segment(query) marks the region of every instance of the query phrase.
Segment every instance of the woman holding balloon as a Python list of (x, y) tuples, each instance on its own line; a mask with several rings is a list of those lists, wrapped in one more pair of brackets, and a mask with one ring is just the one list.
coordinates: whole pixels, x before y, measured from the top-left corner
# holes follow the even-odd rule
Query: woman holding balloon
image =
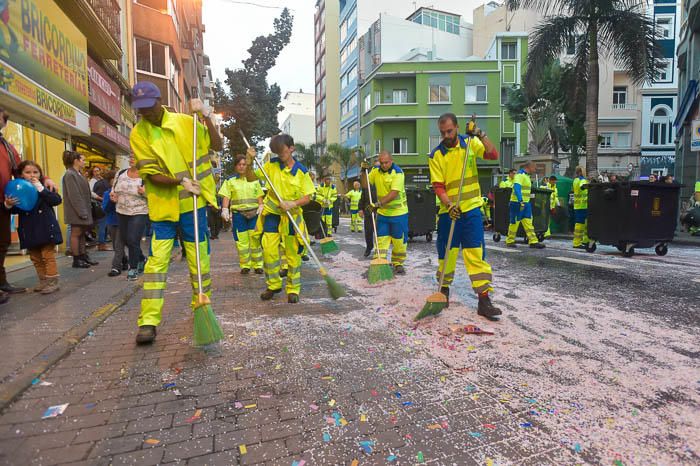
[(99, 263), (90, 259), (86, 251), (86, 243), (84, 234), (93, 224), (91, 201), (91, 192), (88, 182), (81, 173), (85, 163), (83, 155), (74, 151), (66, 150), (63, 154), (63, 162), (66, 169), (63, 179), (64, 209), (64, 223), (71, 225), (70, 248), (73, 254), (73, 268), (88, 268)]
[(43, 174), (39, 165), (32, 161), (27, 160), (19, 163), (15, 174), (16, 180), (11, 181), (12, 187), (6, 192), (4, 207), (9, 210), (11, 214), (17, 214), (19, 221), (17, 230), (21, 249), (27, 249), (39, 277), (39, 284), (33, 291), (48, 295), (58, 290), (58, 272), (55, 255), (55, 245), (63, 243), (60, 227), (56, 218), (53, 207), (62, 203), (60, 195), (45, 188), (43, 184)]

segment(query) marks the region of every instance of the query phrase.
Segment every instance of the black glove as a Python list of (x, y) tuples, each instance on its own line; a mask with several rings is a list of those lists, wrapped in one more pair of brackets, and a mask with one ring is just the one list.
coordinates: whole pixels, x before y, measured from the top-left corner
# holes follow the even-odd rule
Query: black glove
[(378, 201), (374, 203), (369, 203), (365, 209), (368, 214), (375, 213), (376, 213), (381, 206), (381, 203)]
[(486, 135), (476, 124), (474, 117), (472, 117), (472, 118), (467, 124), (466, 130), (466, 134), (471, 137), (475, 137), (480, 138), (484, 137)]
[(369, 170), (371, 167), (369, 160), (365, 159), (360, 164), (361, 169), (365, 170)]
[(448, 213), (449, 215), (452, 220), (458, 220), (460, 217), (462, 213), (460, 208), (459, 205), (455, 204), (451, 204), (448, 208)]

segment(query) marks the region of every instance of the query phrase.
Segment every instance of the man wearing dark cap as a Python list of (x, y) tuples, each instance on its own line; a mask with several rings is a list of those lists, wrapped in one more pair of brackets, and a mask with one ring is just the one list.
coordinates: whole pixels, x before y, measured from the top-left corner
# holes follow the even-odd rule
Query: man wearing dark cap
[[(178, 227), (181, 232), (189, 268), (193, 291), (192, 306), (196, 304), (199, 291), (196, 277), (197, 269), (195, 247), (199, 247), (201, 268), (203, 276), (202, 285), (204, 294), (210, 295), (211, 287), (209, 248), (206, 213), (207, 205), (217, 207), (216, 190), (209, 154), (210, 150), (221, 151), (222, 143), (217, 129), (211, 118), (212, 110), (197, 98), (190, 101), (191, 112), (202, 114), (206, 127), (197, 122), (197, 180), (193, 180), (193, 116), (169, 111), (162, 106), (160, 90), (154, 83), (142, 81), (133, 86), (132, 105), (142, 117), (131, 132), (130, 141), (140, 175), (144, 180), (152, 228), (151, 253), (144, 270), (144, 287), (136, 340), (138, 344), (152, 343), (156, 335), (156, 327), (160, 324), (169, 262)], [(194, 244), (194, 195), (198, 202), (199, 245)]]

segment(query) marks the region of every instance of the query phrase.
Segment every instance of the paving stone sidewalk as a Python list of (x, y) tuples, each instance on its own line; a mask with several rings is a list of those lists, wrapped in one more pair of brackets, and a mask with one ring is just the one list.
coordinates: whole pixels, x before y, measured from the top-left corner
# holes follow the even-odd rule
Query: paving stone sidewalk
[[(303, 265), (302, 303), (289, 306), (283, 293), (270, 303), (262, 303), (257, 296), (264, 288), (263, 277), (239, 275), (234, 245), (228, 234), (212, 244), (213, 305), (228, 338), (216, 349), (205, 351), (191, 346), (190, 286), (185, 264), (176, 258), (171, 266), (163, 322), (153, 347), (138, 347), (133, 343), (141, 293), (137, 294), (41, 379), (52, 385), (34, 385), (0, 416), (0, 464), (148, 465), (163, 464), (214, 465), (256, 464), (285, 465), (463, 464), (574, 464), (575, 460), (558, 442), (555, 434), (544, 431), (526, 415), (530, 409), (517, 390), (506, 383), (469, 372), (456, 372), (423, 351), (408, 348), (399, 341), (403, 334), (372, 318), (373, 309), (361, 309), (352, 296), (333, 302), (327, 296), (324, 282), (308, 262)], [(47, 406), (70, 403), (65, 412), (57, 418), (41, 420)]]

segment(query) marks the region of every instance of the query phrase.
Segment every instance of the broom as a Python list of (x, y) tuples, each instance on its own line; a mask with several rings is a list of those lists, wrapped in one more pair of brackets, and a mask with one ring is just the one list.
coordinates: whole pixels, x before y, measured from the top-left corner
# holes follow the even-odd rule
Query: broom
[[(420, 312), (415, 316), (414, 321), (416, 321), (432, 315), (437, 315), (448, 306), (448, 302), (447, 297), (441, 292), (444, 282), (447, 265), (451, 251), (451, 245), (456, 224), (456, 220), (452, 218), (448, 237), (445, 255), (440, 272), (440, 276), (438, 292), (430, 295), (426, 300), (426, 303)], [(457, 205), (460, 206), (464, 181), (470, 153), (470, 139), (467, 142), (467, 151), (463, 165), (457, 199)]]
[[(378, 237), (376, 225), (376, 216), (374, 210), (370, 214), (372, 217), (373, 235), (375, 250), (375, 258), (371, 260), (368, 275), (368, 282), (371, 284), (375, 284), (382, 281), (387, 281), (393, 279), (393, 270), (391, 264), (386, 259), (379, 256), (379, 252)], [(367, 182), (368, 197), (371, 205), (373, 203), (372, 199), (371, 188), (367, 171), (365, 171), (365, 175)]]
[[(299, 227), (290, 212), (286, 210), (286, 213), (295, 230), (303, 242), (306, 249), (311, 256), (325, 282), (326, 282), (331, 297), (335, 300), (346, 295), (345, 289), (331, 277), (323, 266), (310, 245), (306, 236), (302, 234)], [(257, 159), (254, 159), (254, 164), (256, 164), (265, 178), (271, 190), (280, 202), (283, 200), (279, 193), (261, 164)], [(239, 127), (239, 132), (243, 140), (247, 147), (250, 147), (246, 137)]]
[[(193, 194), (193, 207), (195, 250), (197, 269), (198, 290), (199, 292), (196, 304), (194, 310), (194, 323), (193, 328), (194, 334), (193, 341), (195, 346), (205, 346), (219, 341), (224, 338), (223, 332), (213, 311), (209, 297), (203, 291), (200, 257), (199, 229), (198, 210), (198, 196)], [(196, 112), (193, 116), (193, 180), (197, 182), (197, 115)]]
[[(325, 255), (340, 251), (339, 247), (332, 237), (328, 237), (325, 231), (326, 227), (325, 223), (321, 225), (321, 230), (323, 237), (319, 242), (321, 246), (321, 254)], [(325, 205), (324, 208), (325, 211)]]

